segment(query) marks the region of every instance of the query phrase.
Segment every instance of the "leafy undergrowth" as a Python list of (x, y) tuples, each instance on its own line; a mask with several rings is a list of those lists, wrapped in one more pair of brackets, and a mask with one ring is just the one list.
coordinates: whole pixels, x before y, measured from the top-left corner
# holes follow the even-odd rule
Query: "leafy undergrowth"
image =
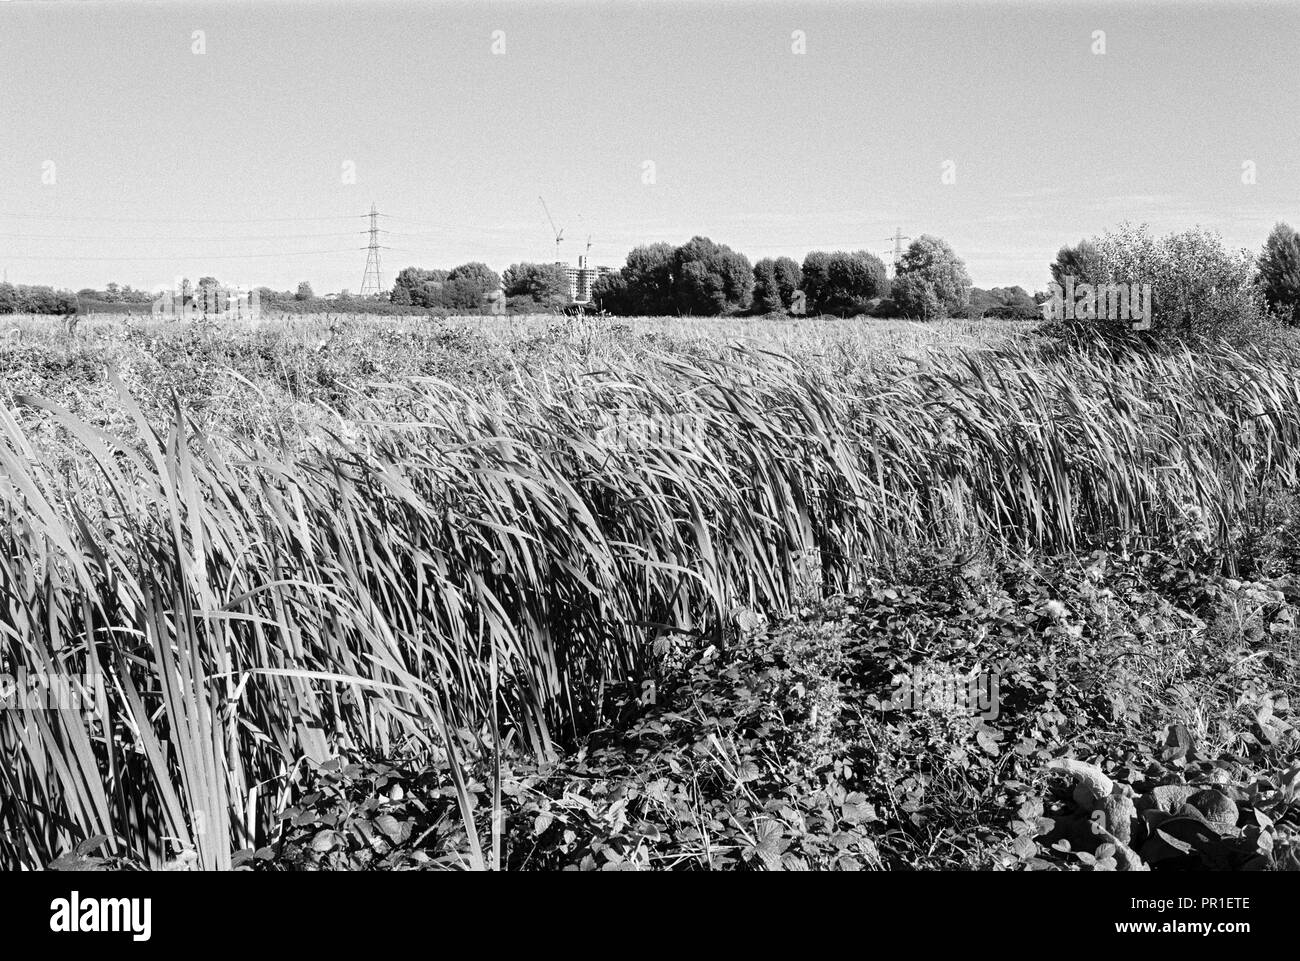
[[(490, 853), (496, 820), (500, 866), (509, 869), (623, 870), (668, 869), (980, 869), (1143, 870), (1300, 868), (1300, 732), (1290, 703), (1296, 694), (1300, 589), (1287, 578), (1253, 583), (1200, 574), (1157, 555), (1098, 552), (1083, 559), (942, 563), (920, 558), (911, 572), (771, 625), (747, 613), (725, 649), (685, 635), (661, 639), (659, 676), (632, 680), (607, 698), (606, 723), (565, 756), (545, 763), (502, 749), (499, 818), (493, 819), (493, 767), (489, 757), (471, 769), (478, 835)], [(416, 869), (468, 867), (469, 847), (448, 770), (401, 751), (388, 758), (337, 759), (313, 771), (271, 845), (239, 854), (236, 864), (254, 870)]]

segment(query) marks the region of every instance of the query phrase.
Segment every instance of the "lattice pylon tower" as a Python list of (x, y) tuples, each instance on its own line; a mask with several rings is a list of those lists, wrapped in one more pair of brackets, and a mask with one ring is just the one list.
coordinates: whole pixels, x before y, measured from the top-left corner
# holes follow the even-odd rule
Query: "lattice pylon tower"
[(360, 297), (373, 296), (380, 296), (384, 289), (382, 285), (378, 219), (379, 214), (373, 202), (369, 217), (369, 240), (367, 261), (360, 290)]
[(898, 227), (893, 237), (885, 238), (894, 242), (893, 251), (893, 259), (891, 263), (887, 265), (888, 269), (888, 276), (893, 277), (896, 273), (896, 264), (901, 257), (903, 252), (902, 242), (913, 238), (901, 234), (901, 227)]

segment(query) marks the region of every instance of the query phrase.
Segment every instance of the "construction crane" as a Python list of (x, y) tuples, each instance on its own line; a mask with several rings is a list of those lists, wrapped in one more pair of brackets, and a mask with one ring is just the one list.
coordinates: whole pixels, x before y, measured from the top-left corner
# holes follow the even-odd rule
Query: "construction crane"
[(542, 205), (555, 236), (556, 252), (556, 261), (560, 262), (560, 245), (563, 238), (563, 228), (557, 228), (555, 223), (543, 198), (539, 195), (539, 200)]

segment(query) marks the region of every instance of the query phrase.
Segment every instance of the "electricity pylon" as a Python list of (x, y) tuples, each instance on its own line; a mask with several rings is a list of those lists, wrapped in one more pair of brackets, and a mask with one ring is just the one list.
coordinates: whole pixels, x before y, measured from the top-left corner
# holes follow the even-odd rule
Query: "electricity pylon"
[(885, 238), (894, 242), (894, 246), (893, 251), (894, 255), (891, 264), (889, 265), (891, 276), (896, 274), (896, 266), (902, 255), (902, 241), (913, 239), (909, 236), (905, 236), (901, 234), (901, 227), (898, 227), (893, 237)]
[(377, 224), (378, 212), (373, 202), (369, 217), (370, 221), (368, 253), (366, 265), (360, 290), (360, 294), (362, 298), (369, 296), (381, 296), (384, 288), (382, 284), (379, 236), (381, 231)]

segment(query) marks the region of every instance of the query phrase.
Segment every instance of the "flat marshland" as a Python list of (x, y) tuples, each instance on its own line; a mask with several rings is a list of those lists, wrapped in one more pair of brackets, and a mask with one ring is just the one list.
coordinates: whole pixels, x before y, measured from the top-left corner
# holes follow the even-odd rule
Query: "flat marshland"
[[(96, 316), (70, 335), (41, 318), (17, 321), (0, 345), (0, 651), (5, 675), (74, 678), (99, 694), (78, 709), (0, 711), (0, 863), (36, 868), (66, 857), (112, 866), (642, 868), (965, 867), (1098, 869), (1135, 863), (1264, 867), (1300, 865), (1289, 815), (1300, 787), (1290, 700), (1296, 693), (1297, 472), (1300, 468), (1300, 351), (1288, 345), (1135, 351), (1060, 345), (1024, 323), (489, 319), (443, 321), (301, 318), (231, 328)], [(1195, 817), (1156, 788), (1208, 786), (1268, 819), (1194, 843), (1178, 825)], [(975, 712), (898, 699), (900, 678), (996, 678), (997, 709)], [(1060, 768), (1097, 772), (1136, 812), (1091, 829), (1104, 797), (1079, 800)]]

